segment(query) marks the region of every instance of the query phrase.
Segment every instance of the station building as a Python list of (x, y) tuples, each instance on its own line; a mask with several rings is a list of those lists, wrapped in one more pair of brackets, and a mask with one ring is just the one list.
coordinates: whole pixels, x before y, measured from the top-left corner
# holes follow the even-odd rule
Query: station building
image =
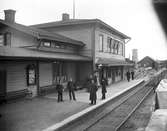
[(124, 75), (129, 65), (125, 60), (125, 42), (131, 38), (113, 28), (102, 21), (97, 19), (86, 20), (70, 19), (68, 14), (63, 14), (62, 20), (60, 21), (30, 26), (26, 26), (15, 22), (15, 10), (5, 10), (5, 20), (0, 20), (0, 90), (0, 99), (12, 99), (26, 95), (28, 91), (32, 92), (34, 97), (35, 96), (41, 95), (55, 90), (55, 85), (61, 79), (65, 84), (70, 76), (77, 82), (83, 83), (89, 75), (96, 71), (99, 77), (99, 78), (106, 77), (110, 84), (124, 79)]
[(15, 23), (15, 10), (5, 10), (5, 20), (0, 20), (0, 99), (11, 99), (22, 96), (26, 95), (27, 91), (32, 91), (34, 96), (39, 95), (48, 91), (53, 91), (56, 83), (61, 79), (65, 83), (70, 76), (76, 81), (84, 79), (85, 70), (91, 70), (91, 66), (86, 66), (92, 61), (91, 57), (83, 56), (80, 54), (79, 50), (85, 46), (84, 42), (74, 40), (61, 35), (55, 33), (51, 33), (43, 30), (33, 28), (19, 24)]
[(90, 63), (92, 67), (92, 71), (97, 71), (98, 73), (99, 78), (100, 78), (104, 77), (108, 79), (109, 84), (125, 79), (125, 74), (126, 72), (132, 64), (125, 61), (125, 45), (131, 38), (115, 29), (109, 25), (98, 19), (70, 19), (70, 18), (69, 14), (62, 14), (62, 20), (53, 22), (46, 23), (34, 25), (30, 26), (33, 27), (45, 30), (51, 32), (57, 33), (70, 38), (81, 41), (86, 44), (80, 51), (80, 52), (83, 56), (87, 56), (92, 58), (92, 63)]

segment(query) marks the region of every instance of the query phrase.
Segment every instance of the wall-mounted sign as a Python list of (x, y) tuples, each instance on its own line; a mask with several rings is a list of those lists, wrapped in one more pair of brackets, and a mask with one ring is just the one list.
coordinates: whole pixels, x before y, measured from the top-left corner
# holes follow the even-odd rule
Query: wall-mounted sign
[(35, 65), (30, 65), (28, 66), (27, 67), (27, 83), (28, 87), (30, 85), (35, 85), (36, 83), (36, 70)]

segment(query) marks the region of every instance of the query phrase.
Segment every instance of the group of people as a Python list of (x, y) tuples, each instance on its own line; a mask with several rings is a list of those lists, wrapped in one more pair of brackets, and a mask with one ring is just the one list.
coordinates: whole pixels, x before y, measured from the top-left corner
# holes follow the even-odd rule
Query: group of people
[[(96, 92), (97, 92), (99, 85), (97, 78), (94, 76), (95, 77), (90, 77), (89, 84), (89, 94), (90, 92), (89, 98), (91, 102), (90, 104), (96, 104), (97, 96)], [(75, 92), (75, 84), (73, 80), (71, 79), (73, 78), (70, 78), (67, 84), (67, 88), (69, 93), (69, 99), (72, 100), (72, 99), (76, 101)], [(61, 81), (58, 81), (60, 82), (56, 85), (56, 89), (57, 91), (58, 97), (57, 101), (59, 102), (63, 102), (63, 94), (64, 88)], [(105, 78), (102, 78), (101, 82), (100, 82), (102, 89), (102, 99), (105, 99), (105, 95), (107, 91), (106, 89), (107, 83)]]
[(99, 83), (96, 75), (94, 76), (91, 75), (88, 81), (89, 81), (88, 87), (89, 89), (88, 90), (90, 94), (90, 97), (89, 98), (91, 102), (90, 104), (96, 104), (97, 96), (96, 92), (97, 92), (99, 86), (101, 85), (102, 91), (102, 99), (105, 99), (105, 95), (107, 91), (106, 89), (107, 83), (105, 78), (102, 78), (100, 83)]
[(134, 71), (131, 71), (130, 73), (129, 69), (126, 74), (126, 76), (129, 83), (131, 77), (132, 80), (134, 80)]
[[(72, 79), (73, 78), (70, 78), (67, 84), (67, 88), (69, 92), (69, 96), (70, 100), (73, 100), (71, 99), (76, 100), (75, 94), (74, 89), (75, 91), (75, 84)], [(61, 79), (57, 85), (56, 84), (56, 88), (58, 95), (58, 99), (57, 100), (58, 102), (62, 102), (63, 100), (63, 94), (64, 88), (62, 84)]]

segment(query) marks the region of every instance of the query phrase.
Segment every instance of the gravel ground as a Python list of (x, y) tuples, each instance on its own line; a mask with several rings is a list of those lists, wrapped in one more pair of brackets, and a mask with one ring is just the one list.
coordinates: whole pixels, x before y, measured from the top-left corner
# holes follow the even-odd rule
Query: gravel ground
[(148, 98), (144, 100), (144, 101), (140, 106), (129, 119), (120, 129), (119, 131), (144, 131), (146, 126), (147, 126), (148, 123), (153, 109), (154, 97), (154, 95), (156, 94), (152, 93), (148, 96)]

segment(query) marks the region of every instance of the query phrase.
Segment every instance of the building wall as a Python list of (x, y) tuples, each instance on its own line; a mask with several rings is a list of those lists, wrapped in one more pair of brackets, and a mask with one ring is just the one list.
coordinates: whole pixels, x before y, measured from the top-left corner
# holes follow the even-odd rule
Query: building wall
[(68, 79), (71, 78), (75, 81), (77, 80), (76, 75), (76, 63), (72, 62), (70, 62), (66, 63), (67, 67), (66, 65), (67, 69), (66, 72), (67, 70), (66, 74), (67, 72), (67, 77)]
[(5, 68), (7, 72), (7, 79), (6, 84), (7, 84), (6, 86), (7, 92), (10, 92), (22, 90), (29, 88), (27, 85), (26, 72), (26, 68), (29, 64), (33, 64), (33, 62), (9, 62), (4, 64), (5, 66)]
[(92, 56), (92, 50), (91, 52), (92, 46), (92, 36), (93, 26), (91, 25), (75, 25), (71, 26), (64, 26), (48, 28), (44, 28), (45, 30), (53, 32), (66, 36), (75, 40), (76, 40), (84, 42), (85, 45), (86, 43), (86, 46), (81, 49), (80, 50), (80, 54), (86, 56)]
[(48, 63), (40, 62), (39, 65), (39, 85), (40, 87), (52, 85), (53, 81), (53, 74), (52, 67), (52, 63)]
[(79, 77), (80, 77), (79, 81), (85, 81), (90, 75), (91, 73), (92, 75), (92, 62), (83, 62), (78, 64), (79, 68), (78, 69), (79, 73)]
[[(124, 54), (125, 44), (124, 40), (123, 40), (117, 36), (106, 30), (98, 28), (96, 28), (95, 33), (95, 57), (97, 58), (101, 57), (99, 58), (112, 58), (116, 59), (125, 60), (125, 59), (124, 55), (119, 55), (114, 54), (107, 52), (105, 52), (105, 51), (107, 47), (107, 37), (111, 37), (113, 39), (120, 41), (123, 45), (123, 51), (122, 53)], [(99, 35), (103, 35), (103, 46), (104, 48), (103, 47), (104, 51), (103, 52), (99, 52)]]

